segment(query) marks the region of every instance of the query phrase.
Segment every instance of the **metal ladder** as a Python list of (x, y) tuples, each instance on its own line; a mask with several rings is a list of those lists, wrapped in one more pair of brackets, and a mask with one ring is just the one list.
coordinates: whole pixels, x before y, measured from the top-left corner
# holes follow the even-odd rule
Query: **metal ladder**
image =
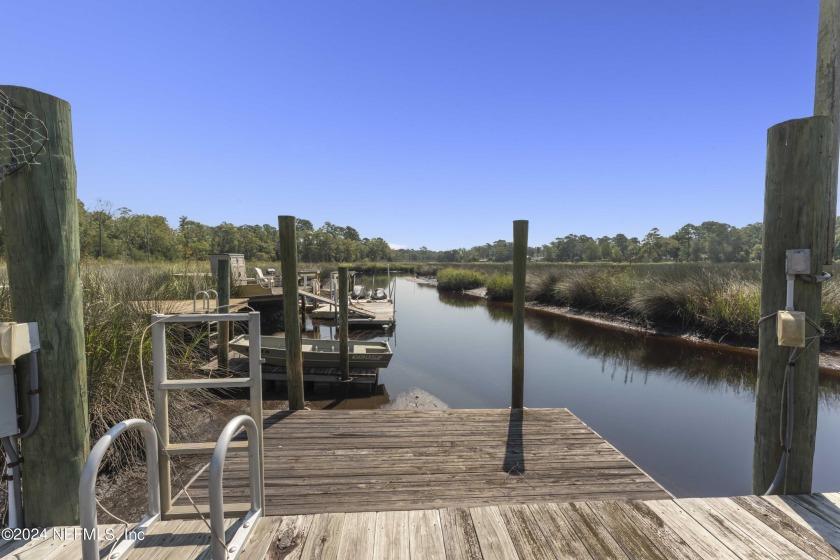
[[(260, 314), (256, 312), (246, 313), (202, 313), (171, 315), (152, 314), (151, 332), (153, 360), (155, 424), (161, 443), (158, 454), (161, 518), (166, 519), (186, 519), (197, 518), (193, 505), (172, 507), (170, 456), (181, 455), (212, 454), (217, 442), (181, 443), (170, 443), (168, 391), (177, 390), (250, 387), (250, 415), (256, 426), (255, 437), (248, 436), (249, 442), (239, 441), (230, 443), (230, 448), (245, 449), (253, 438), (259, 445), (257, 460), (259, 475), (259, 487), (251, 490), (259, 493), (259, 504), (264, 503), (264, 463), (262, 405), (261, 348)], [(228, 322), (247, 321), (250, 344), (248, 377), (189, 379), (172, 380), (167, 377), (166, 346), (166, 324), (171, 323)], [(232, 504), (225, 507), (225, 514), (244, 515), (252, 509), (250, 504)], [(208, 506), (198, 506), (202, 514), (209, 513)]]

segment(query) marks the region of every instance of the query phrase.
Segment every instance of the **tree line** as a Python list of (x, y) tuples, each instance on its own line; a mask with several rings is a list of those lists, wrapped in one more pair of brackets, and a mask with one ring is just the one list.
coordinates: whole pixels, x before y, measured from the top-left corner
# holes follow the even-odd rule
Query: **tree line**
[[(276, 261), (280, 259), (278, 227), (270, 224), (237, 226), (227, 222), (214, 226), (209, 226), (182, 215), (176, 227), (171, 227), (165, 217), (157, 215), (136, 214), (126, 207), (114, 208), (111, 202), (99, 200), (89, 209), (82, 201), (78, 202), (81, 254), (84, 259), (116, 259), (138, 261), (206, 260), (213, 253), (242, 253), (247, 260), (264, 261)], [(309, 220), (297, 219), (297, 232), (299, 259), (304, 262), (375, 261), (393, 260), (393, 253), (383, 238), (362, 238), (354, 227), (337, 226), (327, 221), (317, 230)], [(0, 226), (0, 248), (4, 248), (2, 230)]]
[[(528, 257), (533, 261), (560, 262), (609, 262), (622, 263), (645, 262), (741, 262), (758, 261), (761, 257), (762, 223), (756, 223), (739, 228), (721, 222), (707, 221), (699, 225), (687, 224), (670, 236), (662, 235), (657, 227), (652, 229), (642, 238), (629, 237), (621, 233), (615, 235), (596, 238), (585, 235), (568, 234), (543, 245), (528, 248)], [(504, 239), (482, 245), (436, 252), (423, 247), (419, 250), (409, 249), (394, 251), (397, 260), (409, 260), (447, 262), (507, 262), (513, 259), (513, 243)]]
[[(137, 214), (124, 207), (115, 209), (109, 201), (98, 200), (90, 209), (80, 200), (78, 204), (81, 251), (83, 257), (140, 261), (204, 260), (212, 253), (243, 253), (248, 260), (279, 261), (279, 237), (277, 227), (270, 224), (237, 226), (227, 222), (212, 227), (182, 216), (175, 227), (171, 227), (164, 216)], [(533, 261), (560, 262), (747, 262), (761, 260), (762, 223), (753, 223), (740, 228), (712, 220), (697, 225), (687, 224), (671, 235), (664, 235), (655, 227), (640, 239), (620, 234), (595, 238), (585, 235), (570, 234), (540, 246), (528, 247), (528, 256)], [(507, 262), (512, 260), (513, 242), (501, 240), (472, 247), (434, 251), (426, 247), (393, 249), (382, 237), (363, 238), (355, 228), (326, 222), (316, 229), (310, 220), (297, 219), (298, 257), (303, 262), (401, 261), (406, 262)], [(5, 251), (5, 241), (0, 210), (0, 250)], [(837, 237), (835, 254), (840, 255), (840, 236)]]

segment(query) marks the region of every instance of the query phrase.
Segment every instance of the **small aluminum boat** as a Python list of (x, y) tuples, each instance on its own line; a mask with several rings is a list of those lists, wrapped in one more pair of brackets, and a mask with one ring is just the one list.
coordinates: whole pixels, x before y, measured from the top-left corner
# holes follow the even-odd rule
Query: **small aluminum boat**
[[(392, 352), (388, 342), (349, 340), (348, 345), (350, 367), (373, 368), (383, 368), (387, 367), (392, 357)], [(301, 338), (304, 367), (339, 367), (339, 341), (317, 339)], [(286, 366), (286, 353), (285, 338), (277, 336), (261, 336), (262, 357), (267, 364)], [(239, 335), (229, 342), (230, 348), (247, 356), (250, 348), (248, 335)]]

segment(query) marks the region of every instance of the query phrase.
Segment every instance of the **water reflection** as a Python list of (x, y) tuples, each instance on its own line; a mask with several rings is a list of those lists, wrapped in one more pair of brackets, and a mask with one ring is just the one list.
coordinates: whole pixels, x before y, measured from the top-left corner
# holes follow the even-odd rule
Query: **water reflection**
[[(754, 434), (756, 358), (750, 352), (733, 352), (677, 339), (618, 330), (529, 310), (526, 314), (525, 406), (567, 408), (677, 496), (718, 496), (751, 494), (752, 448)], [(397, 284), (397, 328), (391, 333), (373, 332), (352, 334), (389, 340), (395, 353), (389, 367), (380, 372), (380, 380), (388, 385), (390, 395), (405, 395), (417, 387), (438, 397), (454, 408), (507, 408), (510, 403), (511, 342), (511, 306), (456, 294), (440, 294), (435, 288), (399, 278)], [(840, 447), (835, 444), (840, 434), (840, 379), (822, 376), (814, 475), (814, 491), (836, 491), (840, 486)], [(511, 449), (508, 467), (518, 471), (515, 450)], [(509, 442), (516, 442), (516, 434), (510, 434)]]
[[(674, 337), (633, 332), (599, 325), (582, 319), (564, 317), (537, 310), (528, 310), (525, 319), (526, 330), (542, 335), (542, 339), (560, 341), (585, 357), (600, 361), (602, 373), (609, 373), (610, 379), (628, 383), (647, 383), (650, 374), (666, 374), (688, 384), (710, 387), (725, 385), (727, 389), (754, 398), (757, 369), (757, 356), (752, 352), (736, 348), (715, 348)], [(510, 304), (491, 302), (465, 294), (438, 293), (439, 302), (455, 308), (468, 308), (483, 307), (493, 322), (512, 324), (512, 310)], [(820, 376), (820, 402), (834, 404), (840, 403), (840, 378), (832, 374)]]

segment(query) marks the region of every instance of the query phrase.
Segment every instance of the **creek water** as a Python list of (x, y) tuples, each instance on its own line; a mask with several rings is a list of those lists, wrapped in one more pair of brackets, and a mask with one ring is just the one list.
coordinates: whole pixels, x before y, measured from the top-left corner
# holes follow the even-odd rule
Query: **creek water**
[[(624, 332), (532, 311), (526, 313), (525, 340), (525, 407), (566, 407), (677, 497), (750, 495), (755, 403), (756, 360), (753, 356), (695, 345), (678, 339)], [(390, 342), (395, 353), (389, 367), (381, 372), (380, 379), (391, 396), (419, 388), (436, 396), (453, 408), (504, 408), (510, 405), (511, 350), (511, 307), (467, 296), (441, 294), (433, 287), (398, 278), (396, 284), (396, 329), (389, 335), (376, 337)], [(813, 491), (840, 491), (840, 379), (822, 377)]]

